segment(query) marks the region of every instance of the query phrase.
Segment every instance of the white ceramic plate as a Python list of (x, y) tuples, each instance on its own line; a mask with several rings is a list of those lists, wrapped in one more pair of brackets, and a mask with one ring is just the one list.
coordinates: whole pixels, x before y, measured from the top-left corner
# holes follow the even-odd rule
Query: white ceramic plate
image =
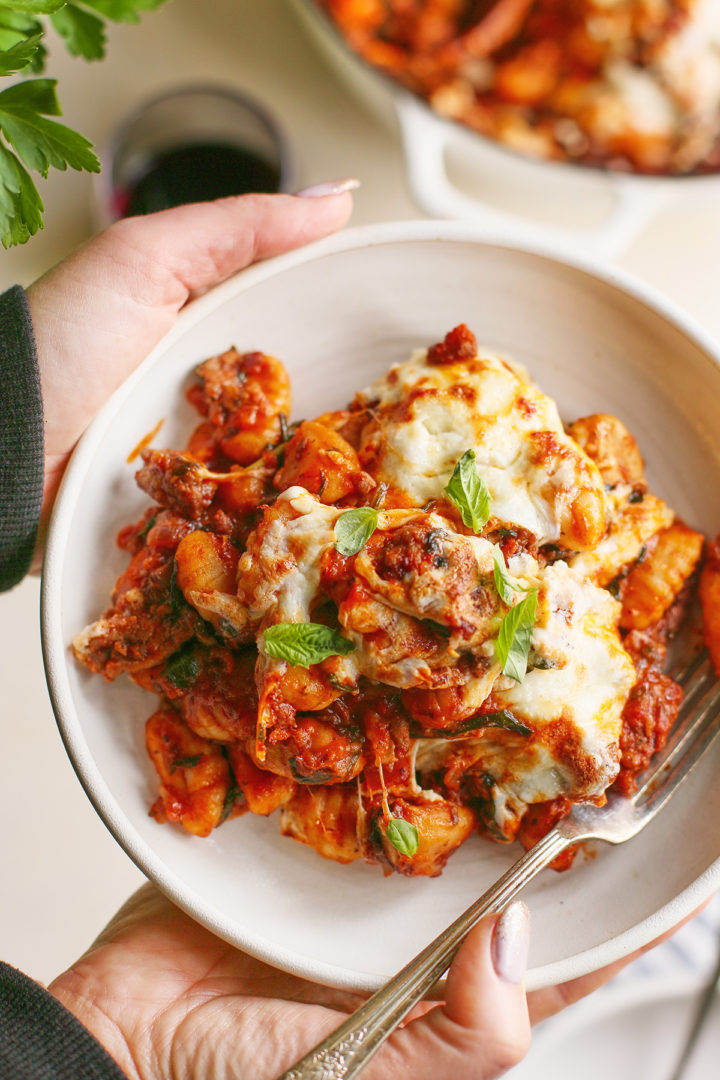
[[(126, 455), (161, 417), (166, 421), (155, 445), (182, 446), (196, 419), (182, 395), (194, 364), (234, 343), (242, 350), (262, 349), (285, 360), (295, 391), (294, 417), (306, 417), (337, 407), (416, 346), (430, 344), (464, 320), (482, 343), (514, 356), (525, 364), (568, 420), (595, 411), (615, 412), (631, 427), (647, 459), (650, 483), (688, 522), (708, 533), (720, 531), (720, 367), (711, 343), (668, 304), (614, 271), (556, 261), (549, 252), (484, 242), (479, 232), (459, 223), (405, 222), (353, 230), (248, 270), (190, 306), (175, 328), (101, 412), (73, 456), (53, 518), (44, 573), (42, 627), (48, 681), (61, 733), (80, 780), (105, 823), (138, 866), (186, 911), (224, 938), (278, 966), (336, 986), (373, 989), (421, 948), (499, 875), (519, 853), (473, 837), (454, 855), (440, 879), (385, 878), (376, 866), (335, 864), (279, 834), (278, 820), (243, 816), (200, 840), (148, 817), (156, 782), (143, 745), (144, 723), (154, 699), (122, 678), (110, 686), (74, 663), (68, 646), (75, 633), (101, 613), (127, 556), (114, 545), (118, 527), (139, 517), (148, 500), (136, 487)], [(573, 977), (625, 954), (671, 926), (720, 886), (720, 787), (711, 777), (720, 765), (720, 748), (645, 834), (621, 848), (604, 850), (564, 875), (547, 872), (526, 892), (535, 923), (529, 984), (533, 988)]]

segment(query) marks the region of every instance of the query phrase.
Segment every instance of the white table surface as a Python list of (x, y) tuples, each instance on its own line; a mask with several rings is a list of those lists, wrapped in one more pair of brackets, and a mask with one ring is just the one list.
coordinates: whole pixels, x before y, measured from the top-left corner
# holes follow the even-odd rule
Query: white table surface
[[(352, 95), (308, 39), (284, 0), (170, 0), (165, 7), (145, 17), (140, 26), (110, 28), (107, 60), (93, 64), (69, 58), (53, 40), (47, 75), (56, 76), (65, 121), (101, 146), (120, 119), (144, 98), (171, 84), (208, 79), (230, 82), (259, 96), (285, 123), (296, 155), (299, 187), (352, 174), (363, 182), (355, 200), (354, 224), (424, 216), (409, 195), (398, 134)], [(0, 892), (0, 957), (47, 982), (82, 951), (142, 877), (100, 822), (78, 783), (60, 743), (45, 686), (38, 630), (39, 583), (31, 578), (0, 598), (0, 652), (3, 674), (3, 781), (0, 787), (0, 818), (3, 876)], [(720, 186), (690, 193), (644, 230), (618, 263), (678, 302), (708, 330), (720, 339)], [(40, 189), (46, 205), (45, 230), (26, 245), (0, 254), (0, 290), (16, 282), (26, 285), (93, 232), (89, 175), (53, 172)], [(641, 973), (646, 976), (676, 961), (705, 971), (711, 963), (709, 940), (695, 934), (657, 956)], [(711, 921), (718, 922), (718, 902), (713, 903)]]

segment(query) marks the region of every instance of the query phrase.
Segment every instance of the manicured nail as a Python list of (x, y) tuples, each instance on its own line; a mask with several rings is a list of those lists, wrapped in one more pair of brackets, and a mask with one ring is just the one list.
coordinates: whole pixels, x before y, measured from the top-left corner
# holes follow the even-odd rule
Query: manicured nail
[(357, 189), (360, 185), (360, 181), (355, 178), (347, 178), (343, 179), (319, 183), (301, 190), (296, 193), (299, 197), (321, 197), (340, 194), (341, 193)]
[(530, 913), (528, 907), (520, 900), (509, 905), (498, 918), (493, 933), (491, 948), (492, 962), (498, 976), (505, 981), (513, 983), (521, 983), (526, 971), (530, 940)]

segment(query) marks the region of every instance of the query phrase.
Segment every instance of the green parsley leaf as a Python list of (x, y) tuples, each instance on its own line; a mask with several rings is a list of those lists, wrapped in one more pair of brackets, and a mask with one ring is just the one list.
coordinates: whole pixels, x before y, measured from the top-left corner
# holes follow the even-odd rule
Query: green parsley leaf
[(333, 655), (346, 655), (355, 648), (354, 644), (333, 629), (322, 624), (309, 623), (281, 623), (268, 627), (262, 634), (265, 653), (274, 658), (284, 660), (292, 665), (307, 668)]
[(115, 22), (136, 23), (140, 20), (140, 13), (144, 11), (151, 11), (160, 7), (167, 0), (82, 0), (84, 5), (93, 9), (105, 18)]
[(501, 623), (496, 644), (496, 652), (502, 664), (503, 673), (519, 682), (523, 681), (527, 668), (527, 662), (535, 620), (538, 595), (537, 590), (533, 588), (524, 599), (510, 609)]
[[(0, 236), (4, 247), (24, 243), (42, 227), (42, 201), (26, 169), (38, 171), (45, 178), (51, 168), (100, 172), (100, 164), (88, 140), (70, 128), (45, 118), (61, 114), (55, 91), (55, 80), (36, 80), (18, 83), (0, 93), (0, 134), (15, 152), (11, 154), (0, 138)], [(105, 20), (136, 24), (144, 12), (155, 10), (168, 0), (10, 0), (0, 0), (0, 77), (31, 72), (36, 75), (43, 71), (47, 52), (43, 41), (47, 16), (71, 54), (90, 60), (102, 59), (106, 45)]]
[(418, 828), (413, 824), (401, 818), (392, 818), (387, 826), (386, 835), (389, 842), (403, 855), (412, 856), (417, 852), (419, 844)]
[(61, 110), (55, 89), (57, 80), (49, 79), (35, 79), (14, 84), (0, 93), (0, 100), (3, 108), (11, 111), (19, 109), (25, 109), (45, 115), (60, 116)]
[(0, 49), (7, 50), (19, 42), (35, 35), (43, 35), (44, 29), (40, 21), (24, 13), (10, 10), (4, 2), (0, 6)]
[(44, 207), (38, 192), (30, 176), (14, 154), (0, 143), (0, 240), (5, 248), (24, 243), (39, 230), (43, 228), (42, 214)]
[(46, 114), (57, 115), (60, 111), (55, 92), (56, 80), (37, 79), (14, 85), (0, 93), (0, 129), (26, 166), (46, 176), (51, 166), (63, 170), (68, 166), (78, 170), (98, 172), (101, 166), (93, 153), (89, 141), (68, 127), (45, 118)]
[(5, 76), (22, 71), (32, 65), (41, 46), (42, 34), (38, 33), (18, 42), (0, 52), (0, 76)]
[(51, 14), (63, 7), (67, 0), (3, 0), (2, 6), (13, 11), (27, 13), (36, 15), (41, 14)]
[(483, 478), (478, 474), (475, 462), (475, 452), (469, 448), (456, 465), (450, 480), (445, 490), (449, 498), (458, 507), (464, 524), (478, 534), (488, 521), (491, 501), (491, 494)]
[(377, 527), (378, 521), (378, 511), (372, 507), (359, 507), (361, 508), (347, 510), (338, 517), (334, 525), (335, 546), (339, 553), (345, 556), (351, 556), (357, 554), (365, 545)]
[(493, 544), (494, 570), (494, 579), (497, 591), (502, 600), (509, 606), (513, 604), (515, 591), (530, 592), (529, 588), (522, 585), (509, 574), (503, 552), (498, 544)]
[(98, 60), (105, 57), (106, 37), (104, 20), (72, 3), (67, 3), (64, 8), (51, 16), (51, 21), (55, 29), (64, 41), (69, 53), (74, 56), (80, 56), (87, 60)]

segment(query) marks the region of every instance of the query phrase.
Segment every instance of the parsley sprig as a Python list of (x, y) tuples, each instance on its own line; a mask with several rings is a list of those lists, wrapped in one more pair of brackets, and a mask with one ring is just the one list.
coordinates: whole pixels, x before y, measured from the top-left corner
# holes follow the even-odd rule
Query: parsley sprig
[(5, 248), (24, 243), (43, 226), (43, 203), (31, 174), (36, 172), (46, 179), (50, 168), (100, 172), (100, 164), (87, 138), (51, 117), (62, 115), (54, 79), (26, 77), (43, 73), (48, 56), (44, 41), (48, 21), (59, 35), (70, 53), (88, 60), (100, 60), (106, 55), (106, 21), (137, 23), (142, 12), (157, 9), (165, 0), (0, 0), (0, 76), (20, 76), (19, 80), (0, 91), (0, 240)]

